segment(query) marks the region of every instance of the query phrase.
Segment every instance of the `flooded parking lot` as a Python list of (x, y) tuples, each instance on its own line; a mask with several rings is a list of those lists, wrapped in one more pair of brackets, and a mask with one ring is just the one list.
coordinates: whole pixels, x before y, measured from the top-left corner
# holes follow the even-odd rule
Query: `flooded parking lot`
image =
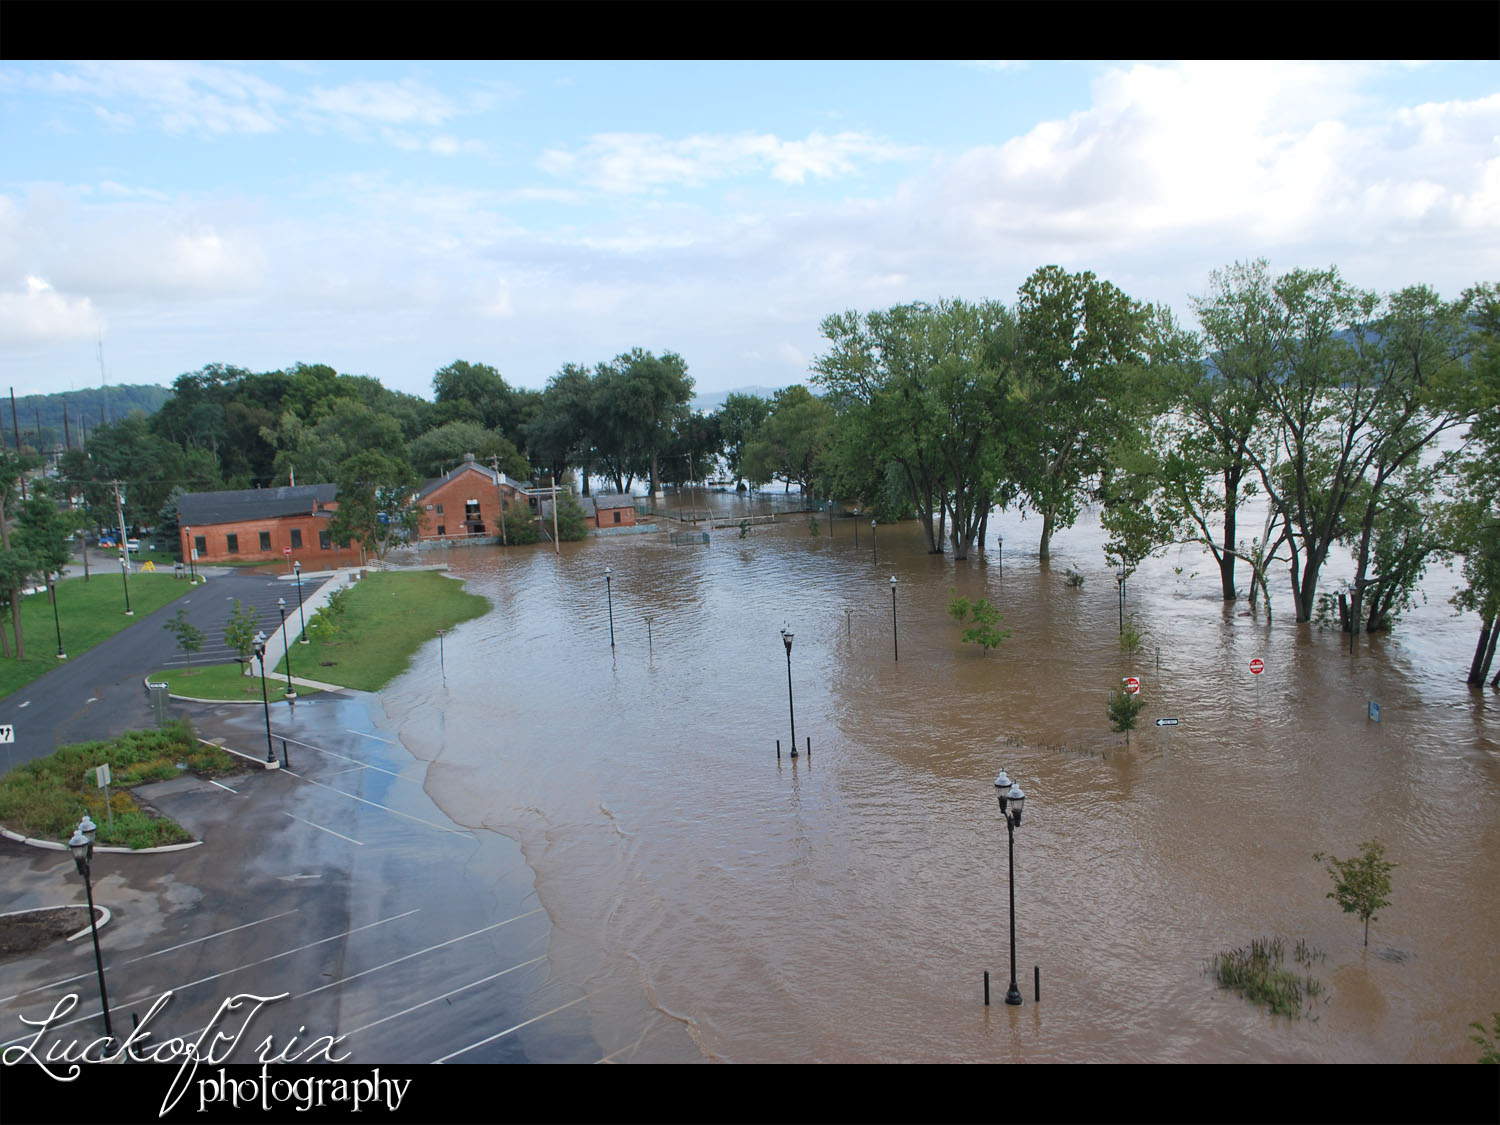
[[(1002, 513), (983, 560), (928, 556), (914, 523), (854, 534), (848, 518), (811, 536), (806, 515), (675, 547), (666, 534), (620, 536), (551, 548), (434, 552), (495, 608), (432, 646), (381, 698), (405, 746), (427, 763), (426, 791), (458, 823), (518, 841), (551, 921), (550, 971), (588, 989), (590, 1025), (605, 1055), (650, 1035), (656, 1056), (737, 1061), (1473, 1061), (1466, 1024), (1500, 1007), (1500, 912), (1491, 859), (1500, 845), (1497, 697), (1463, 685), (1477, 626), (1450, 609), (1451, 572), (1429, 575), (1428, 598), (1390, 636), (1362, 637), (1351, 657), (1344, 635), (1293, 625), (1283, 574), (1273, 577), (1276, 620), (1221, 602), (1212, 566), (1189, 551), (1147, 563), (1127, 587), (1127, 607), (1149, 634), (1140, 655), (1121, 654), (1116, 587), (1091, 519), (1055, 538), (1050, 566), (1036, 557), (1037, 525)], [(1327, 991), (1300, 1021), (1278, 1019), (1215, 987), (1203, 970), (1210, 956), (1277, 933), (1327, 952), (1314, 970)], [(1348, 856), (1377, 836), (1397, 865), (1392, 896), (1363, 950), (1359, 923), (1325, 897), (1331, 884), (1313, 852)], [(1025, 822), (1016, 835), (1016, 941), (1025, 1005), (1001, 1006), (1009, 957), (1006, 838), (991, 782), (1002, 765), (1028, 792)], [(996, 602), (1011, 636), (987, 656), (965, 643), (946, 609), (951, 590)], [(1130, 745), (1108, 729), (1105, 696), (1133, 673), (1150, 705)], [(792, 760), (783, 627), (794, 633), (791, 673), (797, 739), (813, 751)], [(984, 970), (998, 981), (993, 1008), (981, 1003)], [(1086, 575), (1081, 589), (1063, 581), (1068, 566)], [(1033, 1002), (1033, 966), (1040, 967), (1042, 1001)]]

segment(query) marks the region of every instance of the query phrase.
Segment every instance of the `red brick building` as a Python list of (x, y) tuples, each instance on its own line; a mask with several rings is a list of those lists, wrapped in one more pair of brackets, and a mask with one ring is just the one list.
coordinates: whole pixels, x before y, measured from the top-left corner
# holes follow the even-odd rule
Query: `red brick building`
[(594, 522), (596, 527), (605, 529), (624, 526), (633, 526), (637, 523), (634, 496), (619, 494), (607, 494), (591, 496), (594, 512)]
[(185, 560), (193, 549), (200, 563), (298, 560), (306, 566), (358, 565), (362, 560), (358, 541), (334, 542), (327, 528), (337, 505), (335, 484), (312, 485), (202, 493), (184, 493), (178, 500), (179, 543)]
[(472, 455), (467, 455), (463, 463), (443, 477), (426, 482), (417, 494), (416, 501), (420, 511), (418, 541), (476, 538), (499, 538), (501, 534), (500, 504), (502, 495), (506, 505), (517, 499), (529, 502), (530, 498), (523, 484), (475, 461)]

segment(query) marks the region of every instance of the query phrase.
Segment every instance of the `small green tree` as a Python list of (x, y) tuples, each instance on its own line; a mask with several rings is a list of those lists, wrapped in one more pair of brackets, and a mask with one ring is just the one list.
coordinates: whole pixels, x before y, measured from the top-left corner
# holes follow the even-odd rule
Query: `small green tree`
[(1391, 886), (1390, 872), (1396, 865), (1384, 859), (1384, 847), (1379, 840), (1362, 843), (1360, 856), (1344, 860), (1321, 853), (1314, 853), (1314, 861), (1325, 862), (1335, 887), (1326, 897), (1335, 899), (1345, 912), (1357, 914), (1364, 923), (1364, 946), (1368, 946), (1369, 921), (1377, 919), (1376, 911), (1388, 905)]
[(1136, 727), (1139, 715), (1146, 708), (1146, 703), (1139, 693), (1129, 693), (1122, 690), (1109, 692), (1108, 709), (1112, 730), (1125, 733), (1127, 745), (1129, 745), (1129, 732)]
[(1487, 1029), (1481, 1021), (1470, 1022), (1469, 1027), (1478, 1033), (1468, 1037), (1482, 1049), (1478, 1063), (1492, 1065), (1500, 1064), (1500, 1012), (1492, 1013), (1493, 1030)]
[(966, 596), (960, 596), (950, 587), (951, 598), (948, 607), (948, 612), (957, 622), (968, 626), (961, 635), (964, 643), (974, 643), (980, 646), (983, 655), (1009, 637), (1011, 632), (997, 627), (1001, 617), (999, 610), (985, 599), (973, 601)]
[(816, 513), (809, 516), (809, 531), (810, 537), (815, 538), (819, 537), (821, 533), (820, 525)]
[(224, 639), (226, 644), (235, 651), (240, 662), (247, 664), (254, 648), (254, 638), (258, 630), (259, 612), (252, 607), (242, 606), (237, 597), (233, 602), (232, 610), (224, 630)]
[(180, 608), (175, 615), (164, 624), (163, 628), (171, 633), (184, 653), (189, 656), (201, 650), (206, 637), (205, 633), (186, 620), (186, 610)]

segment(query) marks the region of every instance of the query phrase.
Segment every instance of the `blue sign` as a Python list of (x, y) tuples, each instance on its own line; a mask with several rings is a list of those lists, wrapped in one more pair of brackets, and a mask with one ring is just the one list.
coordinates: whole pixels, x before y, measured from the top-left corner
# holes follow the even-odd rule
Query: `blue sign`
[(1368, 708), (1369, 719), (1376, 722), (1380, 722), (1380, 705), (1374, 701), (1370, 701)]

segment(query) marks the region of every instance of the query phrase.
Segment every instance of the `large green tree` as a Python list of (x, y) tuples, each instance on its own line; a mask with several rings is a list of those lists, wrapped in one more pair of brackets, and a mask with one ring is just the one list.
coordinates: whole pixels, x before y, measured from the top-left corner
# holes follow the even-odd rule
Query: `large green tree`
[(671, 439), (674, 423), (691, 398), (694, 383), (681, 356), (668, 352), (659, 357), (637, 347), (600, 366), (596, 377), (595, 446), (607, 470), (615, 477), (617, 489), (624, 492), (633, 476), (649, 475), (651, 492), (661, 490), (660, 454)]
[(580, 468), (584, 495), (589, 493), (589, 473), (594, 460), (597, 390), (592, 373), (582, 365), (570, 363), (564, 365), (550, 380), (542, 395), (540, 409), (527, 427), (525, 438), (527, 448), (537, 464), (547, 468), (554, 479), (561, 478), (571, 464)]
[(1071, 273), (1051, 264), (1035, 271), (1020, 287), (1017, 310), (1021, 363), (1025, 375), (1027, 436), (1019, 444), (1024, 451), (1018, 462), (1020, 491), (1029, 505), (1043, 516), (1039, 555), (1047, 559), (1054, 530), (1071, 526), (1105, 470), (1108, 450), (1145, 415), (1147, 406), (1141, 388), (1147, 361), (1147, 339), (1153, 310), (1092, 273)]
[(719, 431), (728, 468), (738, 486), (743, 483), (742, 462), (745, 445), (768, 416), (772, 405), (771, 400), (755, 394), (730, 393), (717, 411)]
[(789, 486), (795, 483), (806, 496), (815, 494), (822, 456), (832, 440), (835, 420), (832, 408), (802, 385), (795, 385), (776, 392), (770, 414), (747, 443), (743, 455), (743, 470), (753, 481), (780, 480)]
[(417, 479), (406, 459), (374, 450), (365, 450), (352, 455), (340, 465), (337, 473), (338, 507), (330, 522), (329, 533), (335, 541), (356, 540), (378, 558), (383, 558), (393, 543), (414, 531), (418, 524), (420, 513), (413, 500)]

